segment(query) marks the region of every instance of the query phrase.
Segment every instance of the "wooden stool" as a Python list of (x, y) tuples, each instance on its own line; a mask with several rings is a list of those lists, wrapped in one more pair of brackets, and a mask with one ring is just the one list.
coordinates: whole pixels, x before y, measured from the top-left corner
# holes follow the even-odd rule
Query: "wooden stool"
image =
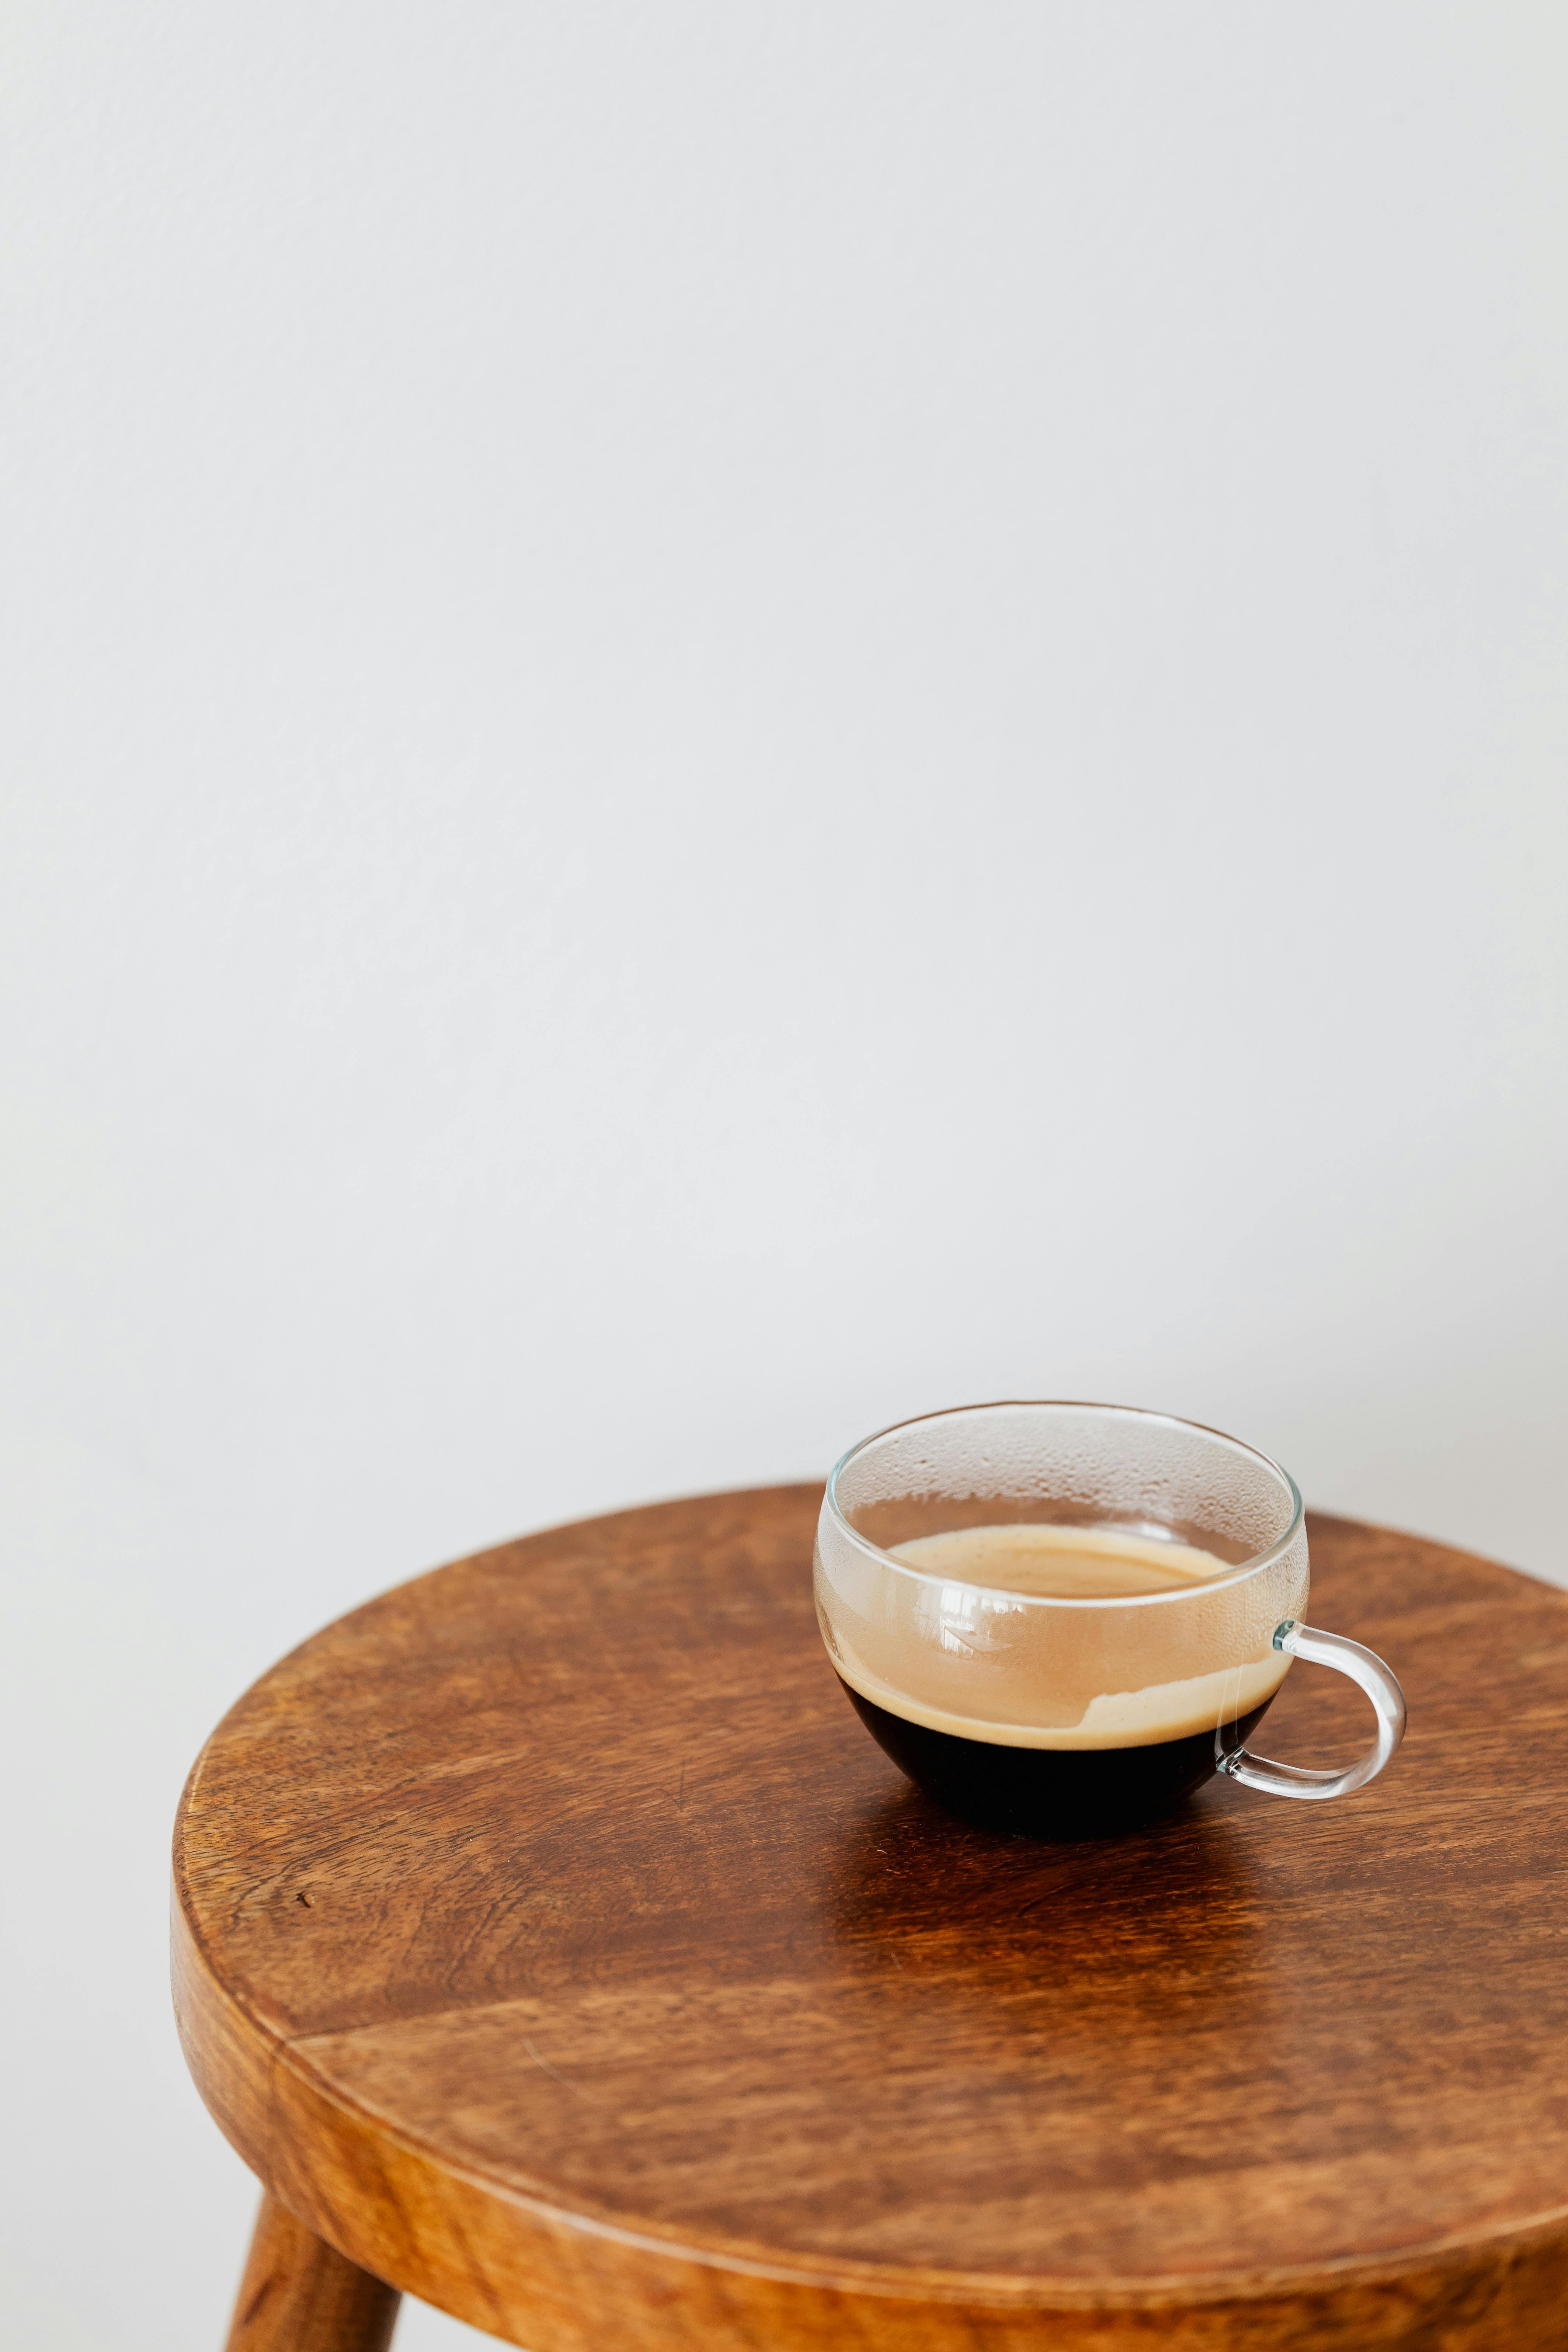
[[(1479, 1559), (1346, 1521), (1312, 1522), (1313, 1620), (1371, 1643), (1405, 1681), (1410, 1736), (1388, 1774), (1363, 1795), (1318, 1809), (1213, 1783), (1177, 1821), (1109, 1843), (1047, 1846), (963, 1829), (916, 1797), (860, 1728), (828, 1668), (814, 1620), (809, 1569), (818, 1488), (801, 1486), (687, 1500), (549, 1531), (422, 1577), (318, 1633), (253, 1687), (207, 1743), (182, 1801), (174, 1850), (175, 1997), (187, 2058), (209, 2109), (268, 2190), (230, 2343), (252, 2352), (382, 2352), (403, 2289), (532, 2352), (854, 2347), (857, 2352), (1211, 2352), (1279, 2347), (1559, 2352), (1568, 2338), (1568, 1597)], [(1358, 1696), (1335, 1677), (1298, 1668), (1268, 1721), (1268, 1751), (1326, 1761), (1365, 1740)]]

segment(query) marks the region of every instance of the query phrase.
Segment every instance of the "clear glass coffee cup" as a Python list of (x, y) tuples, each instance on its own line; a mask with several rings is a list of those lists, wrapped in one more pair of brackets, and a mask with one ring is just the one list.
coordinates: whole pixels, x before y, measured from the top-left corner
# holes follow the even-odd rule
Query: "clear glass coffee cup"
[[(834, 1468), (823, 1503), (814, 1563), (817, 1616), (831, 1661), (861, 1721), (902, 1771), (944, 1809), (982, 1826), (1045, 1838), (1110, 1834), (1169, 1811), (1215, 1771), (1274, 1795), (1322, 1802), (1361, 1789), (1385, 1768), (1404, 1735), (1405, 1700), (1391, 1669), (1360, 1643), (1306, 1624), (1310, 1570), (1300, 1494), (1280, 1465), (1237, 1440), (1197, 1424), (1132, 1408), (1068, 1402), (1017, 1402), (959, 1408), (901, 1423), (860, 1442)], [(1373, 1744), (1343, 1770), (1270, 1762), (1247, 1745), (1297, 1657), (1332, 1667), (1357, 1682), (1374, 1709)]]

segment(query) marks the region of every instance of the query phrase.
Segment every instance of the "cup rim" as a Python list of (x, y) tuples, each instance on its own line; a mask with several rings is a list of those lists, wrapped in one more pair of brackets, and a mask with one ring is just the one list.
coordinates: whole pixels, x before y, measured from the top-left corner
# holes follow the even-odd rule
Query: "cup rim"
[[(857, 1441), (835, 1464), (826, 1481), (823, 1507), (851, 1543), (889, 1570), (924, 1583), (952, 1587), (1005, 1600), (1015, 1605), (1084, 1610), (1150, 1606), (1188, 1601), (1205, 1594), (1231, 1588), (1278, 1561), (1296, 1540), (1304, 1521), (1304, 1500), (1293, 1476), (1277, 1460), (1244, 1441), (1213, 1426), (1155, 1410), (1086, 1400), (1005, 1398), (938, 1409), (889, 1424)], [(962, 1414), (1041, 1408), (1154, 1423), (1217, 1439), (1251, 1456), (1283, 1481), (1293, 1505), (1289, 1526), (1276, 1542), (1210, 1580), (1145, 1594), (1059, 1596), (1023, 1593), (1007, 1587), (991, 1586), (917, 1567), (873, 1543), (851, 1524), (838, 1502), (837, 1481), (850, 1462), (879, 1440), (926, 1423), (953, 1419)]]

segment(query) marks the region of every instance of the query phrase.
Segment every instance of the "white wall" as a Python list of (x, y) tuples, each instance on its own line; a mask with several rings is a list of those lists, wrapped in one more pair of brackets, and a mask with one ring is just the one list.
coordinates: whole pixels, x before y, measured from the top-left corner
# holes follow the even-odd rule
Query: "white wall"
[[(304, 1631), (394, 1579), (531, 1524), (686, 1488), (814, 1474), (870, 1425), (989, 1393), (1111, 1395), (1218, 1421), (1281, 1454), (1314, 1497), (1568, 1577), (1562, 1517), (1568, 553), (1568, 15), (1537, 0), (12, 0), (0, 35), (5, 683), (0, 904), (7, 1793), (4, 2340), (34, 2352), (199, 2352), (220, 2342), (252, 2193), (183, 2077), (163, 1990), (163, 1848), (183, 1769), (230, 1697)], [(400, 2352), (464, 2332), (411, 2314)]]

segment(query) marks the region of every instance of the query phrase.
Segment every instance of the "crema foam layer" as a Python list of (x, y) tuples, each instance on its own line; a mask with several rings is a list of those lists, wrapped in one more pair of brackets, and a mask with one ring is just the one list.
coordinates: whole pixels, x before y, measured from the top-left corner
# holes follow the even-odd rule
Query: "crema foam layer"
[(1148, 1594), (1205, 1582), (1227, 1572), (1228, 1564), (1209, 1551), (1163, 1538), (1152, 1539), (1117, 1530), (1028, 1522), (962, 1528), (907, 1541), (893, 1547), (891, 1556), (932, 1575), (1027, 1595), (1078, 1599), (1100, 1599)]
[[(1072, 1612), (1078, 1717), (1065, 1723), (1040, 1613), (1030, 1611), (1028, 1681), (1039, 1684), (1041, 1722), (1000, 1721), (918, 1696), (888, 1676), (898, 1662), (889, 1655), (875, 1672), (837, 1625), (830, 1646), (840, 1675), (873, 1705), (928, 1728), (996, 1745), (1062, 1749), (1095, 1749), (1150, 1745), (1216, 1729), (1260, 1707), (1277, 1691), (1291, 1661), (1270, 1646), (1263, 1655), (1202, 1672), (1169, 1675), (1169, 1664), (1189, 1645), (1173, 1640), (1179, 1602), (1115, 1613), (1122, 1675), (1129, 1664), (1125, 1637), (1135, 1629), (1140, 1678), (1136, 1687), (1083, 1688), (1084, 1643), (1096, 1612)], [(925, 1576), (997, 1593), (1080, 1601), (1148, 1596), (1197, 1589), (1227, 1572), (1229, 1564), (1200, 1549), (1103, 1529), (1027, 1523), (957, 1529), (901, 1543), (891, 1554)], [(984, 1674), (984, 1655), (977, 1649), (975, 1672)]]

